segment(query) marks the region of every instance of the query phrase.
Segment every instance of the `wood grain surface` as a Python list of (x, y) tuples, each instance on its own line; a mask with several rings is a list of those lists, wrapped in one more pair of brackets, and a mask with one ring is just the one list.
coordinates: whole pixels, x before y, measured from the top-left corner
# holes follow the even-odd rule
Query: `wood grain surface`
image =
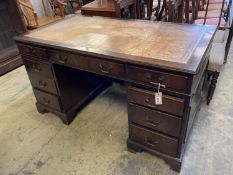
[(141, 62), (148, 65), (159, 64), (168, 67), (173, 67), (185, 69), (190, 72), (195, 72), (200, 64), (205, 53), (211, 41), (213, 35), (215, 31), (215, 27), (200, 25), (187, 25), (136, 20), (122, 20), (98, 17), (89, 17), (75, 16), (73, 17), (34, 31), (18, 38), (17, 40), (32, 41), (36, 41), (37, 43), (55, 45), (80, 51), (89, 52), (93, 54), (98, 54), (121, 58), (125, 60), (132, 60), (136, 62)]

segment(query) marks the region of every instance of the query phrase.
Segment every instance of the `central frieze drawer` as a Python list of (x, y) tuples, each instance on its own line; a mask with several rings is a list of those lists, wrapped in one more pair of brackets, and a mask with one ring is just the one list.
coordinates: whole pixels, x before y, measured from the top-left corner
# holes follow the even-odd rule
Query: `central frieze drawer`
[(33, 87), (36, 88), (52, 93), (57, 94), (57, 90), (54, 79), (47, 78), (39, 75), (40, 74), (29, 74), (29, 78)]
[(71, 54), (66, 52), (62, 52), (54, 50), (50, 50), (48, 51), (49, 59), (54, 63), (56, 63), (62, 65), (69, 65), (73, 67), (82, 68), (88, 68), (88, 58), (85, 56), (77, 54)]
[(141, 89), (132, 87), (129, 87), (128, 90), (128, 101), (138, 104), (148, 107), (152, 108), (175, 115), (182, 116), (184, 111), (184, 99), (167, 95), (163, 94), (162, 97), (162, 104), (160, 105), (156, 105), (155, 102), (155, 92)]
[(128, 69), (128, 75), (129, 79), (144, 83), (145, 84), (152, 86), (157, 86), (159, 83), (163, 85), (168, 89), (171, 89), (181, 91), (186, 91), (187, 89), (187, 87), (188, 77), (184, 76), (167, 73), (157, 71), (147, 70), (149, 69), (140, 68), (133, 66), (129, 66)]
[(43, 59), (47, 59), (46, 50), (45, 48), (41, 48), (39, 47), (26, 45), (22, 44), (18, 44), (18, 48), (21, 54), (24, 55), (29, 55), (34, 57), (35, 58), (39, 57), (39, 58)]
[(149, 148), (168, 154), (168, 155), (175, 156), (177, 152), (178, 144), (178, 139), (172, 138), (144, 128), (142, 127), (131, 124), (129, 124), (129, 138), (134, 141), (140, 144), (144, 145)]
[(90, 69), (95, 72), (107, 75), (120, 77), (124, 75), (125, 71), (124, 64), (108, 61), (106, 61), (99, 59), (90, 59), (89, 66)]
[(38, 102), (48, 107), (52, 108), (56, 110), (61, 111), (61, 109), (58, 97), (54, 95), (49, 94), (36, 89), (34, 89), (34, 93), (36, 98)]
[(26, 60), (31, 58), (25, 57), (23, 57), (26, 59), (23, 60), (27, 71), (29, 74), (34, 73), (39, 74), (45, 76), (49, 78), (53, 78), (53, 74), (52, 69), (50, 65), (42, 62), (38, 62), (34, 60), (33, 61), (31, 60)]
[(181, 121), (182, 119), (168, 114), (153, 110), (137, 105), (133, 104), (128, 104), (128, 114), (129, 122), (132, 122), (149, 128), (154, 130), (159, 131), (172, 136), (179, 137), (180, 133), (181, 125)]

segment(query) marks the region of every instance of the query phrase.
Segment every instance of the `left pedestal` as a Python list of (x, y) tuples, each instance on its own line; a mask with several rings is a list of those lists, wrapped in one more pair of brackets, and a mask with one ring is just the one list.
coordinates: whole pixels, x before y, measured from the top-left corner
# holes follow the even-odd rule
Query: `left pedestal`
[(39, 113), (49, 112), (53, 113), (60, 117), (65, 124), (70, 124), (74, 118), (78, 110), (82, 108), (89, 101), (93, 98), (100, 92), (111, 84), (108, 78), (101, 76), (77, 69), (61, 65), (51, 63), (47, 55), (46, 49), (41, 47), (24, 45), (23, 43), (18, 45), (20, 51), (22, 54), (23, 61), (26, 69), (37, 101), (36, 105)]

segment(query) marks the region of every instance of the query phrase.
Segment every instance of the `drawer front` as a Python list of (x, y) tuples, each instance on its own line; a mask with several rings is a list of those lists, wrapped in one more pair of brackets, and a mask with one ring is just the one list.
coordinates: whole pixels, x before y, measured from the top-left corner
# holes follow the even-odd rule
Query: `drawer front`
[(124, 64), (114, 62), (106, 61), (98, 59), (90, 59), (90, 61), (89, 65), (91, 70), (95, 72), (107, 75), (120, 77), (124, 75), (125, 71)]
[(80, 55), (77, 54), (77, 55), (64, 52), (62, 52), (54, 50), (49, 50), (48, 52), (49, 58), (51, 61), (57, 64), (65, 65), (69, 65), (73, 67), (84, 68), (88, 68), (88, 58), (84, 56)]
[(151, 149), (153, 149), (172, 156), (176, 156), (177, 151), (178, 147), (178, 139), (175, 139), (152, 131), (132, 124), (129, 124), (129, 138), (134, 141), (147, 147)]
[(187, 88), (188, 77), (184, 76), (167, 73), (157, 71), (153, 71), (146, 69), (136, 67), (132, 66), (129, 66), (128, 69), (128, 73), (129, 79), (137, 81), (151, 86), (157, 86), (160, 82), (160, 84), (165, 85), (166, 88), (169, 89), (181, 91), (186, 91), (188, 87)]
[(50, 94), (48, 94), (39, 90), (35, 89), (34, 88), (34, 93), (36, 98), (38, 102), (48, 107), (52, 108), (56, 110), (61, 111), (60, 105), (58, 97)]
[(43, 59), (47, 59), (46, 50), (45, 48), (41, 48), (39, 47), (26, 45), (22, 44), (18, 44), (18, 48), (21, 54), (24, 55), (32, 55), (30, 56), (37, 57)]
[(45, 76), (49, 78), (53, 78), (53, 74), (52, 69), (50, 65), (45, 63), (39, 62), (32, 60), (34, 61), (30, 60), (27, 60), (27, 58), (27, 57), (23, 57), (25, 58), (26, 58), (26, 59), (22, 60), (24, 61), (25, 68), (26, 66), (27, 71), (29, 74), (34, 73), (39, 74)]
[(33, 87), (36, 88), (52, 93), (57, 94), (57, 90), (54, 80), (49, 78), (44, 78), (46, 77), (41, 76), (38, 74), (29, 74), (29, 78)]
[(176, 115), (181, 116), (183, 115), (184, 107), (184, 99), (171, 96), (163, 94), (162, 97), (162, 104), (160, 105), (156, 105), (155, 102), (155, 92), (145, 90), (137, 88), (131, 87), (129, 88), (128, 89), (128, 101), (138, 104), (148, 107), (152, 108), (165, 112)]
[(155, 130), (159, 131), (172, 136), (179, 137), (180, 133), (181, 125), (181, 118), (175, 117), (171, 115), (160, 112), (136, 105), (132, 104), (129, 104), (128, 106), (128, 110), (129, 122), (132, 122), (149, 128)]

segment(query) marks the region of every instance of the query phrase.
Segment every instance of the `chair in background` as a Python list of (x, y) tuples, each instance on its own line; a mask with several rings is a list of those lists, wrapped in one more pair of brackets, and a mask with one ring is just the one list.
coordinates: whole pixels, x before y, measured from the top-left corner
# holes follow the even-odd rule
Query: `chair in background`
[[(65, 9), (67, 5), (67, 2), (66, 1), (58, 0), (48, 0), (52, 9), (53, 14), (54, 18), (55, 16), (59, 16), (64, 17), (65, 15)], [(44, 5), (44, 0), (42, 0), (42, 1)]]
[(167, 15), (167, 19), (166, 21), (170, 22), (183, 23), (184, 6), (184, 4), (183, 0), (169, 0), (167, 3), (167, 9), (166, 7)]
[(231, 20), (231, 24), (228, 28), (227, 26), (223, 27), (219, 27), (219, 31), (218, 29), (214, 38), (210, 52), (208, 69), (207, 71), (209, 79), (211, 78), (211, 80), (208, 91), (207, 100), (207, 104), (209, 104), (213, 96), (216, 86), (217, 81), (222, 67), (227, 61), (227, 58), (229, 51), (233, 35), (233, 23)]
[(207, 71), (208, 76), (208, 80), (210, 80), (207, 97), (207, 104), (209, 104), (213, 96), (216, 86), (221, 69), (226, 61), (227, 63), (227, 58), (231, 43), (233, 35), (233, 23), (230, 15), (231, 13), (231, 0), (227, 2), (227, 4), (225, 0), (207, 0), (206, 4), (203, 6), (205, 10), (205, 11), (198, 10), (198, 12), (196, 18), (198, 18), (193, 21), (195, 24), (201, 24), (205, 25), (205, 24), (217, 26), (217, 30), (213, 40), (212, 45), (209, 56), (209, 61)]
[(153, 0), (139, 0), (138, 17), (140, 19), (146, 19), (148, 20), (153, 19), (157, 21), (176, 22), (182, 23), (180, 22), (184, 21), (182, 20), (183, 12), (183, 0), (175, 0), (177, 1), (171, 0), (159, 0), (157, 1), (157, 5), (154, 9), (153, 6)]
[(220, 21), (221, 25), (224, 25), (226, 20), (223, 20), (228, 12), (228, 8), (231, 1), (225, 0), (185, 0), (184, 3), (184, 10), (185, 16), (184, 14), (185, 20), (185, 22), (188, 23), (203, 24), (205, 19), (206, 24), (214, 25), (218, 25), (218, 22), (221, 17), (222, 18)]
[(66, 3), (67, 1), (67, 5), (68, 3), (71, 9), (71, 12), (74, 13), (75, 13), (79, 10), (80, 10), (82, 6), (86, 4), (92, 2), (88, 0), (89, 1), (85, 0), (86, 1), (80, 0), (67, 0)]
[(195, 20), (194, 21), (195, 24), (206, 24), (220, 26), (225, 26), (227, 25), (228, 17), (229, 11), (230, 13), (231, 0), (228, 2), (225, 0), (208, 0), (204, 6), (205, 11), (198, 11), (198, 15), (197, 15)]
[[(65, 13), (64, 14), (65, 4), (61, 3), (59, 2), (61, 1), (56, 0), (56, 3), (51, 3), (55, 5), (52, 8), (53, 14), (55, 15), (49, 16), (48, 17), (46, 12), (45, 15), (45, 16), (41, 18), (38, 18), (36, 11), (30, 1), (31, 0), (17, 0), (17, 4), (20, 11), (22, 15), (25, 22), (25, 26), (30, 30), (30, 29), (34, 29), (50, 23), (54, 22), (63, 18)], [(55, 11), (58, 7), (60, 11), (60, 15), (58, 15)], [(46, 11), (44, 5), (44, 1), (42, 0), (44, 11)]]
[[(137, 6), (137, 14), (139, 15), (137, 15), (139, 19), (145, 19), (150, 20), (152, 15), (152, 12), (156, 10), (156, 9), (157, 8), (153, 9), (153, 0), (139, 0)], [(160, 0), (158, 2), (158, 4), (160, 4)]]
[(220, 30), (218, 30), (214, 38), (210, 52), (209, 59), (208, 69), (207, 71), (208, 75), (208, 79), (212, 78), (211, 79), (208, 91), (207, 98), (207, 104), (209, 104), (213, 96), (216, 86), (217, 81), (220, 73), (220, 71), (223, 65), (225, 56), (225, 51), (227, 40), (229, 34), (229, 30), (224, 31)]

